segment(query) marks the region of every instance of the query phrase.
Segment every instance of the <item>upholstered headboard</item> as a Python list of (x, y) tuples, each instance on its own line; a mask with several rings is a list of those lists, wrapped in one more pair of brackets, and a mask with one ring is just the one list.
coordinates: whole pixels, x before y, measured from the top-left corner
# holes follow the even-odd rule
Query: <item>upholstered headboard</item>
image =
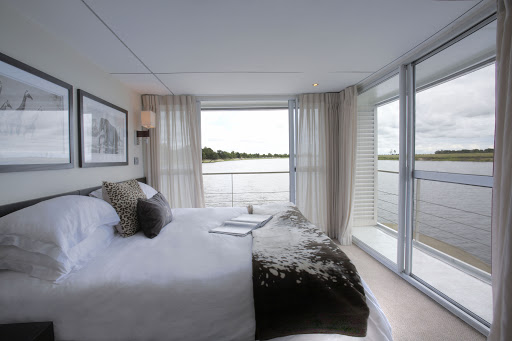
[[(101, 186), (95, 186), (97, 187), (92, 187), (54, 195), (23, 201), (4, 205), (0, 207), (0, 218), (6, 215), (26, 207), (34, 205), (42, 201), (61, 196), (70, 195), (82, 195), (86, 196), (93, 191), (97, 189), (101, 188)], [(143, 183), (146, 183), (146, 178), (145, 177), (139, 178), (136, 180)]]

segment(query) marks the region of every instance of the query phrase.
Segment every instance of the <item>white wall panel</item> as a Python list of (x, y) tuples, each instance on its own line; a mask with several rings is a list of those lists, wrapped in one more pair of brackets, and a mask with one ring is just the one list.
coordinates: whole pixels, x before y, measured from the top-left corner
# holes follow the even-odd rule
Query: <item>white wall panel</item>
[[(0, 12), (0, 52), (42, 71), (74, 86), (73, 94), (74, 142), (74, 169), (28, 172), (0, 173), (0, 205), (13, 202), (89, 187), (100, 185), (102, 180), (118, 181), (143, 176), (142, 147), (134, 145), (134, 131), (140, 127), (140, 113), (141, 103), (140, 96), (127, 88), (118, 81), (78, 54), (64, 43), (55, 38), (10, 7), (3, 5)], [(128, 166), (89, 168), (78, 168), (79, 151), (78, 142), (76, 89), (82, 89), (129, 111), (128, 124)], [(134, 157), (138, 157), (141, 162), (136, 167), (133, 163)]]

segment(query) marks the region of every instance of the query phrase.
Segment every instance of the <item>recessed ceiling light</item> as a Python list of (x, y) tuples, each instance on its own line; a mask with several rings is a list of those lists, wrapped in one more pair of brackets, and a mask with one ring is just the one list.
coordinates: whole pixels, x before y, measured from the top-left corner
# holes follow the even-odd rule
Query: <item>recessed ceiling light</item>
[(312, 85), (315, 87), (319, 85), (318, 83), (313, 83)]

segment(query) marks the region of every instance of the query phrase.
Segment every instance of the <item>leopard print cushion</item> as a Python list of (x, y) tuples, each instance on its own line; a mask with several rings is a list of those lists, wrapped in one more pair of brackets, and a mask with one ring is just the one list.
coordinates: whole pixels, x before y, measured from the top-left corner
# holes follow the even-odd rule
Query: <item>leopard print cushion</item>
[(134, 235), (140, 228), (137, 215), (137, 203), (139, 198), (148, 199), (135, 179), (132, 180), (126, 181), (121, 183), (103, 182), (103, 189), (120, 218), (120, 222), (116, 227), (117, 230), (122, 237), (128, 237)]

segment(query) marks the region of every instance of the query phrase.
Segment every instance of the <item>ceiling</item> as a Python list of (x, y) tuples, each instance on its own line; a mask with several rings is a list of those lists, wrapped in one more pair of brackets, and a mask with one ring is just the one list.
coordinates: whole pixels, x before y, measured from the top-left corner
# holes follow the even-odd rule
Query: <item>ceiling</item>
[(213, 1), (185, 0), (181, 1), (161, 0), (4, 0), (12, 7), (76, 50), (80, 54), (139, 93), (166, 94), (191, 94), (201, 96), (230, 95), (283, 95), (313, 92), (339, 91), (368, 77), (448, 25), (480, 1), (371, 0), (223, 0)]

